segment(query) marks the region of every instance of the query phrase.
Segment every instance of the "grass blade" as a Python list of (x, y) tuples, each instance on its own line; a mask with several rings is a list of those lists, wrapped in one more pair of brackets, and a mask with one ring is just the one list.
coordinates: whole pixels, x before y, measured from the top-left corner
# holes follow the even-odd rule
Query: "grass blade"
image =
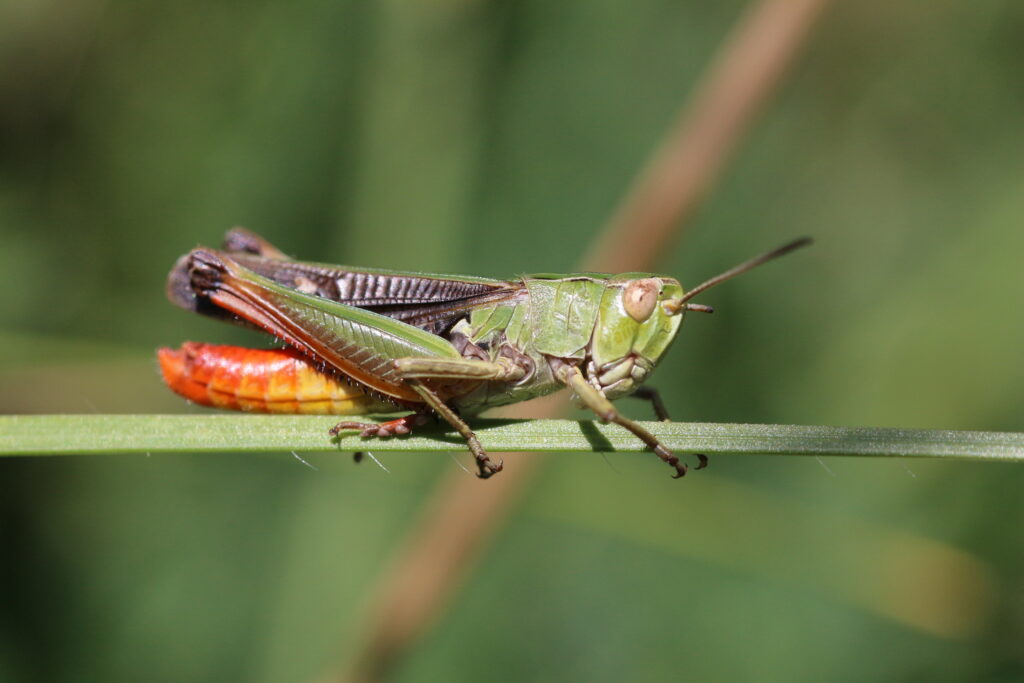
[[(363, 449), (369, 444), (352, 433), (332, 442), (326, 432), (337, 420), (329, 416), (201, 415), (33, 415), (0, 417), (0, 456), (164, 452), (203, 452), (350, 451)], [(1024, 461), (1024, 433), (820, 426), (645, 422), (644, 426), (674, 451), (745, 454), (907, 457)], [(472, 422), (485, 448), (492, 451), (577, 452), (636, 452), (644, 450), (642, 443), (620, 427), (588, 421), (479, 419)], [(440, 451), (463, 450), (460, 436), (431, 425), (407, 437), (371, 441), (373, 451)]]

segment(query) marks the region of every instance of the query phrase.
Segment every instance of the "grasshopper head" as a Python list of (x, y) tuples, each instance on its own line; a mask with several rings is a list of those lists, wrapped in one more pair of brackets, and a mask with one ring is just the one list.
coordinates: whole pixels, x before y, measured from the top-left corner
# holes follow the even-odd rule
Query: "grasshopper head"
[(596, 326), (591, 339), (591, 357), (595, 380), (610, 400), (629, 394), (641, 384), (673, 341), (687, 309), (712, 313), (711, 307), (686, 302), (714, 286), (767, 262), (811, 243), (811, 238), (800, 238), (738, 265), (685, 292), (678, 281), (672, 278), (635, 273), (629, 273), (609, 278), (603, 297)]
[(630, 393), (642, 383), (676, 336), (686, 308), (674, 308), (672, 302), (681, 300), (684, 293), (681, 284), (673, 278), (637, 273), (629, 273), (610, 278), (605, 289), (591, 343), (591, 355), (596, 371), (596, 379), (608, 397), (613, 399)]

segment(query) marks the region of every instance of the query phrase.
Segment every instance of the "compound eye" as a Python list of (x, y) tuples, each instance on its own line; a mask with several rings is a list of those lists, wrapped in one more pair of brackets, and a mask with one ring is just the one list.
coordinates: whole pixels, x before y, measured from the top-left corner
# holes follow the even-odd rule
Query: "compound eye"
[(639, 323), (646, 321), (652, 314), (656, 306), (661, 289), (661, 281), (655, 278), (650, 278), (631, 281), (624, 290), (623, 305), (628, 315)]

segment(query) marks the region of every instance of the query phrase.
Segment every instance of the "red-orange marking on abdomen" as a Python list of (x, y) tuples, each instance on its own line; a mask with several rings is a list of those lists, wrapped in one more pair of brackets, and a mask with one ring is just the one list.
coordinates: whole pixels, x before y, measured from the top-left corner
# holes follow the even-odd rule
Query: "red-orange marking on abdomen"
[(159, 348), (158, 357), (164, 380), (173, 391), (198, 404), (225, 409), (272, 413), (357, 414), (392, 411), (396, 408), (335, 377), (320, 372), (301, 354), (290, 348), (261, 350), (232, 346), (185, 342), (179, 350)]

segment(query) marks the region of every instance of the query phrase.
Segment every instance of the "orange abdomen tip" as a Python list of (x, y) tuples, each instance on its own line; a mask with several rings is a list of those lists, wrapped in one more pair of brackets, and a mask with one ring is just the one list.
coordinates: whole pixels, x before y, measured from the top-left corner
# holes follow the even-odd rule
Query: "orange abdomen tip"
[(224, 409), (256, 412), (352, 415), (395, 411), (396, 406), (369, 395), (358, 387), (316, 369), (304, 356), (292, 349), (248, 349), (243, 347), (187, 342), (178, 350), (164, 348), (158, 349), (158, 359), (165, 383), (175, 392), (189, 400), (202, 405)]

